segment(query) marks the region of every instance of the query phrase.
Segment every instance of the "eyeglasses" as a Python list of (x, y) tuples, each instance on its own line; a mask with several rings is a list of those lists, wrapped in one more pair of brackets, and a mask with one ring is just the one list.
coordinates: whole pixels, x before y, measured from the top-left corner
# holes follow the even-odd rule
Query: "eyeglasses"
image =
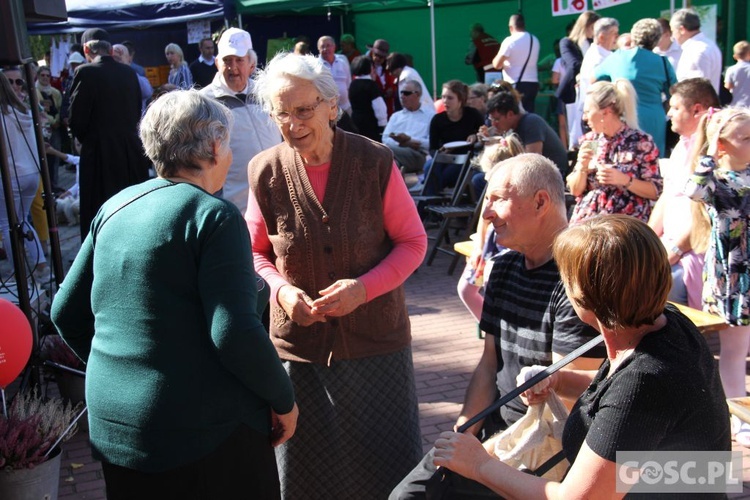
[(11, 84), (14, 84), (20, 87), (22, 87), (25, 85), (25, 81), (22, 79), (10, 79), (11, 78), (8, 79)]
[(295, 108), (292, 112), (288, 112), (284, 111), (276, 113), (272, 113), (272, 117), (279, 123), (288, 123), (293, 115), (295, 117), (299, 120), (307, 120), (313, 117), (317, 108), (323, 101), (323, 99), (317, 97), (316, 104), (312, 105)]
[(404, 96), (409, 96), (418, 92), (415, 91), (411, 91), (403, 90), (399, 92), (401, 93), (400, 94)]

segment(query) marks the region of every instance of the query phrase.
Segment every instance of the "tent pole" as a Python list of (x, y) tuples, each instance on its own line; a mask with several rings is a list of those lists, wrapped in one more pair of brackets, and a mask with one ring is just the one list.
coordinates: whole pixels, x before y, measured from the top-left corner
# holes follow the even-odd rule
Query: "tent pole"
[(431, 42), (432, 71), (433, 99), (433, 101), (437, 99), (436, 89), (437, 89), (436, 61), (436, 52), (435, 29), (435, 25), (434, 6), (435, 0), (428, 0), (430, 9)]
[(242, 14), (240, 13), (238, 13), (238, 26), (240, 29), (244, 29), (243, 27), (242, 18)]

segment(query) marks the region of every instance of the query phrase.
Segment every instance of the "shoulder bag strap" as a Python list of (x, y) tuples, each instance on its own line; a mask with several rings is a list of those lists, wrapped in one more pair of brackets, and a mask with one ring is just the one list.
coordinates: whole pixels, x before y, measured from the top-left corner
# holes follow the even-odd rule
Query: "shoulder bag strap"
[(493, 403), (458, 428), (457, 432), (462, 433), (472, 426), (500, 408), (542, 380), (548, 377), (587, 352), (594, 347), (598, 345), (603, 341), (603, 337), (599, 335), (579, 347), (558, 361), (532, 377), (525, 382), (498, 399)]
[[(124, 208), (129, 205), (133, 203), (139, 199), (151, 193), (160, 189), (176, 185), (177, 184), (171, 182), (164, 185), (156, 186), (148, 190), (138, 194), (128, 200), (124, 202), (114, 210), (105, 218), (104, 218), (99, 226), (98, 230), (100, 230), (103, 225), (117, 213)], [(94, 247), (96, 240), (96, 233), (92, 232), (92, 236)]]
[(526, 32), (529, 34), (530, 40), (530, 46), (528, 55), (517, 80), (516, 83), (517, 84), (521, 82), (531, 55), (533, 47), (533, 36), (530, 32)]

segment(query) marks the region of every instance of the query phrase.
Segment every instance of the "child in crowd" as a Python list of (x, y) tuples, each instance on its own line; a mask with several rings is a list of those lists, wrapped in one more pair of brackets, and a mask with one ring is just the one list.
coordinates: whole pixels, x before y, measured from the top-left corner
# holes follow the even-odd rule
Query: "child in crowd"
[[(483, 298), (482, 291), (485, 277), (489, 275), (490, 269), (488, 265), (490, 259), (504, 251), (504, 247), (499, 247), (495, 241), (495, 233), (488, 222), (480, 215), (476, 233), (474, 237), (474, 247), (471, 257), (467, 258), (467, 265), (458, 282), (457, 289), (459, 297), (478, 323), (481, 317)], [(495, 166), (500, 162), (523, 153), (524, 148), (517, 135), (513, 134), (506, 137), (499, 138), (498, 142), (486, 147), (479, 162), (488, 182), (490, 177), (496, 172)], [(482, 213), (484, 210), (484, 200), (482, 200)]]
[(732, 106), (742, 106), (746, 107), (750, 106), (750, 43), (743, 40), (735, 44), (733, 48), (733, 57), (737, 63), (726, 70), (724, 85), (726, 89), (732, 92)]
[[(721, 345), (719, 367), (723, 387), (727, 398), (745, 396), (746, 356), (750, 348), (750, 270), (747, 265), (750, 236), (748, 225), (750, 210), (747, 194), (750, 189), (750, 141), (750, 110), (742, 108), (728, 108), (721, 110), (710, 109), (701, 120), (695, 139), (693, 166), (694, 171), (685, 188), (685, 193), (694, 200), (702, 202), (710, 217), (711, 228), (709, 245), (705, 257), (703, 299), (704, 309), (721, 316), (731, 327), (719, 333)], [(750, 424), (741, 422), (733, 416), (732, 431), (736, 441), (745, 447), (750, 447)]]
[[(75, 155), (62, 153), (48, 144), (45, 144), (45, 150), (48, 155), (56, 156), (65, 162), (75, 165), (76, 171), (76, 182), (68, 189), (59, 195), (56, 200), (56, 212), (59, 223), (66, 222), (69, 225), (79, 225), (79, 219), (80, 204), (79, 195), (79, 169), (80, 157)], [(75, 138), (74, 143), (74, 149), (77, 153), (81, 146), (79, 141)]]

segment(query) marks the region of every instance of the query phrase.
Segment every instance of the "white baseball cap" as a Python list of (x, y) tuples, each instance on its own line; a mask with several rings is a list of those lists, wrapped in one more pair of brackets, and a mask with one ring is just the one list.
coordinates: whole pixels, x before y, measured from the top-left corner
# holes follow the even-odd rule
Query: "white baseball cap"
[(228, 56), (234, 56), (243, 57), (247, 55), (249, 50), (253, 48), (250, 34), (246, 31), (236, 28), (230, 28), (222, 34), (218, 44), (218, 57), (221, 58)]
[(69, 55), (68, 62), (70, 64), (81, 64), (86, 62), (86, 59), (78, 52), (73, 52), (73, 53)]

